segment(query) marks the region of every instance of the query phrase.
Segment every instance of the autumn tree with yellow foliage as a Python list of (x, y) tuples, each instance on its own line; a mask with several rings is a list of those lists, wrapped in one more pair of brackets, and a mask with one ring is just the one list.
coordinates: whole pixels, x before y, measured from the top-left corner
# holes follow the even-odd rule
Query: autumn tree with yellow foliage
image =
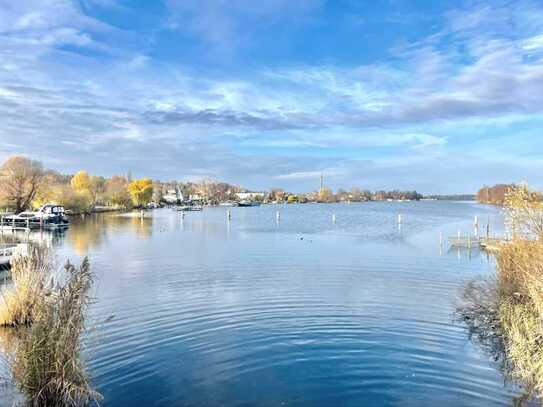
[(133, 203), (137, 207), (141, 207), (146, 205), (151, 202), (153, 194), (153, 183), (151, 179), (147, 178), (144, 178), (132, 181), (128, 186), (128, 190), (132, 198)]
[(24, 211), (30, 208), (32, 202), (35, 198), (43, 184), (44, 172), (43, 165), (38, 161), (32, 160), (22, 156), (12, 156), (7, 159), (0, 168), (0, 201), (6, 206), (13, 209), (17, 213)]
[(91, 183), (89, 174), (85, 171), (78, 171), (72, 178), (70, 182), (71, 186), (75, 192), (84, 193), (88, 192), (90, 189)]
[(132, 206), (132, 199), (131, 195), (128, 190), (128, 186), (129, 182), (125, 177), (119, 176), (114, 176), (105, 181), (104, 190), (104, 197), (106, 201), (110, 204), (123, 208), (127, 209)]

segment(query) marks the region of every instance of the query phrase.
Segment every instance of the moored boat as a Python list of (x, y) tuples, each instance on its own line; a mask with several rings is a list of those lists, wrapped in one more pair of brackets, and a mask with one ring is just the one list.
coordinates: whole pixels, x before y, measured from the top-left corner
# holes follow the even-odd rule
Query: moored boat
[(261, 204), (261, 203), (257, 201), (253, 201), (243, 200), (244, 201), (240, 201), (238, 204), (239, 207), (253, 207), (260, 206)]
[(65, 209), (62, 205), (50, 204), (42, 205), (36, 212), (27, 211), (17, 214), (4, 215), (0, 217), (0, 227), (11, 229), (38, 229), (61, 230), (67, 228), (69, 224)]
[(201, 205), (184, 205), (180, 206), (176, 206), (174, 209), (177, 211), (201, 211), (203, 210), (203, 206)]

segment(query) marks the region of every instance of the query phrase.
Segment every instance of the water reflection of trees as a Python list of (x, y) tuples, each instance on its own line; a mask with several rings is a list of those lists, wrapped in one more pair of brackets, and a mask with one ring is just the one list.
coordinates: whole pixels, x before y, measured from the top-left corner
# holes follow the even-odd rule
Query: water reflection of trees
[(101, 246), (107, 239), (108, 234), (112, 232), (132, 231), (139, 238), (147, 239), (152, 236), (153, 222), (153, 217), (128, 216), (121, 214), (95, 214), (82, 217), (74, 217), (71, 221), (69, 232), (67, 234), (67, 240), (76, 252), (80, 255), (84, 255), (91, 250)]
[[(518, 385), (513, 381), (511, 372), (512, 366), (508, 356), (504, 338), (504, 334), (499, 313), (500, 307), (499, 289), (497, 279), (490, 277), (481, 277), (468, 281), (462, 288), (459, 301), (456, 305), (455, 313), (458, 320), (464, 323), (467, 329), (470, 340), (480, 348), (497, 363), (506, 381)], [(520, 395), (513, 397), (513, 406), (540, 406), (542, 401), (535, 398), (533, 389), (529, 386), (520, 386), (521, 391)]]

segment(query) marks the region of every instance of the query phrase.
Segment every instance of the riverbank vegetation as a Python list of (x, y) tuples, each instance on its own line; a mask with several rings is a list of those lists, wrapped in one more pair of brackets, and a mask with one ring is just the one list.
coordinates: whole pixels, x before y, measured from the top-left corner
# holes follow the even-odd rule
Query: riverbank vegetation
[(507, 216), (507, 224), (511, 241), (502, 245), (497, 255), (497, 280), (492, 284), (487, 283), (481, 284), (468, 283), (464, 291), (462, 305), (459, 309), (464, 319), (481, 340), (492, 345), (493, 353), (501, 360), (508, 376), (524, 385), (528, 392), (533, 393), (538, 397), (543, 397), (543, 205), (538, 194), (530, 191), (524, 186), (510, 187), (504, 199)]
[(534, 388), (539, 396), (543, 396), (543, 205), (540, 198), (540, 194), (529, 191), (525, 186), (511, 187), (506, 197), (507, 220), (512, 242), (503, 246), (497, 257), (499, 298), (501, 298), (500, 317), (503, 327), (506, 349), (512, 362), (511, 374), (516, 378)]
[[(147, 178), (135, 180), (122, 176), (114, 176), (110, 178), (92, 175), (85, 171), (79, 171), (73, 175), (63, 175), (53, 170), (45, 169), (40, 162), (20, 156), (14, 156), (8, 158), (0, 168), (0, 207), (18, 213), (25, 210), (34, 209), (45, 203), (52, 202), (58, 203), (74, 213), (89, 212), (95, 210), (99, 207), (103, 210), (109, 208), (130, 209), (135, 206), (144, 206), (151, 201), (153, 193), (153, 182)], [(145, 185), (144, 194), (139, 190), (141, 185)]]
[(53, 276), (54, 269), (52, 259), (48, 251), (34, 246), (27, 255), (21, 256), (14, 262), (12, 283), (3, 291), (2, 296), (11, 298), (9, 305), (5, 302), (0, 303), (0, 315), (2, 315), (2, 325), (9, 327), (13, 331), (9, 359), (13, 381), (30, 406), (83, 406), (100, 400), (101, 396), (93, 389), (81, 359), (81, 336), (85, 328), (85, 315), (92, 298), (89, 294), (93, 279), (88, 260), (84, 259), (79, 268), (67, 262), (61, 275)]
[(53, 261), (47, 248), (36, 246), (31, 246), (25, 256), (16, 256), (12, 261), (10, 273), (12, 283), (8, 289), (5, 289), (0, 292), (0, 326), (18, 327), (30, 325), (34, 320), (36, 315), (40, 309), (40, 304), (46, 294), (44, 287), (47, 285), (47, 279), (51, 274)]
[(118, 209), (128, 209), (145, 207), (152, 202), (156, 204), (174, 204), (189, 201), (195, 201), (212, 205), (230, 201), (253, 200), (265, 202), (301, 203), (312, 202), (332, 203), (337, 202), (394, 201), (420, 200), (424, 197), (416, 191), (384, 190), (373, 192), (355, 187), (348, 191), (339, 188), (336, 192), (323, 185), (319, 190), (306, 193), (296, 194), (275, 187), (268, 191), (252, 192), (233, 184), (205, 179), (200, 182), (182, 182), (174, 181), (164, 182), (148, 178), (132, 179), (130, 172), (127, 176), (115, 175), (109, 178), (91, 174), (83, 170), (79, 171), (72, 175), (65, 175), (44, 167), (40, 162), (21, 156), (8, 157), (0, 168), (0, 208), (19, 212), (36, 208), (45, 203), (53, 202), (62, 205), (73, 213), (80, 213)]

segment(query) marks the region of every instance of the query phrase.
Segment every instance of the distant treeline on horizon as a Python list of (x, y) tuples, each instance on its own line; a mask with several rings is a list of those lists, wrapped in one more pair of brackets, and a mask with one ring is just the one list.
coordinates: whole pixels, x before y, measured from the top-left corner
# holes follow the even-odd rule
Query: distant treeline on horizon
[(273, 188), (267, 191), (250, 192), (240, 186), (213, 180), (203, 180), (199, 182), (160, 181), (147, 178), (133, 180), (130, 174), (126, 176), (118, 175), (107, 178), (90, 174), (83, 170), (71, 175), (65, 175), (44, 167), (40, 162), (20, 156), (11, 156), (0, 167), (0, 208), (9, 208), (19, 212), (49, 202), (58, 203), (75, 212), (87, 212), (102, 206), (129, 209), (135, 207), (142, 207), (152, 203), (168, 203), (172, 194), (189, 200), (194, 199), (210, 204), (247, 199), (269, 202), (285, 202), (292, 203), (321, 202), (325, 203), (338, 202), (393, 201), (416, 201), (425, 199), (467, 201), (476, 200), (484, 203), (503, 204), (507, 192), (511, 185), (502, 184), (491, 187), (484, 187), (476, 194), (423, 195), (415, 191), (371, 191), (355, 187), (348, 190), (339, 188), (335, 191), (325, 186), (318, 190), (306, 193), (292, 193), (280, 188)]
[(504, 205), (507, 194), (514, 184), (498, 184), (491, 187), (485, 186), (483, 187), (477, 192), (476, 197), (477, 201), (481, 203), (499, 205)]
[[(478, 192), (476, 196), (477, 201), (481, 203), (497, 205), (502, 205), (506, 204), (507, 199), (508, 195), (512, 188), (519, 187), (515, 184), (498, 184), (491, 187), (485, 186), (481, 188)], [(530, 191), (529, 193), (531, 198), (534, 202), (543, 202), (543, 193)]]
[(185, 182), (173, 181), (165, 182), (148, 178), (132, 179), (131, 175), (115, 175), (108, 178), (91, 174), (81, 170), (72, 175), (66, 175), (44, 167), (41, 162), (22, 156), (10, 156), (0, 165), (0, 208), (13, 210), (18, 213), (28, 209), (36, 208), (45, 203), (54, 202), (62, 205), (75, 213), (92, 211), (98, 207), (113, 207), (127, 209), (135, 207), (143, 207), (153, 202), (158, 204), (170, 201), (165, 197), (175, 195), (182, 200), (198, 200), (208, 204), (216, 204), (227, 201), (236, 201), (242, 199), (250, 199), (265, 202), (286, 202), (290, 203), (321, 202), (353, 202), (399, 200), (421, 200), (424, 196), (416, 191), (371, 191), (355, 187), (349, 190), (339, 189), (335, 191), (325, 186), (316, 191), (298, 194), (289, 192), (279, 188), (249, 193), (247, 189), (229, 183), (211, 180), (203, 180), (199, 182)]

